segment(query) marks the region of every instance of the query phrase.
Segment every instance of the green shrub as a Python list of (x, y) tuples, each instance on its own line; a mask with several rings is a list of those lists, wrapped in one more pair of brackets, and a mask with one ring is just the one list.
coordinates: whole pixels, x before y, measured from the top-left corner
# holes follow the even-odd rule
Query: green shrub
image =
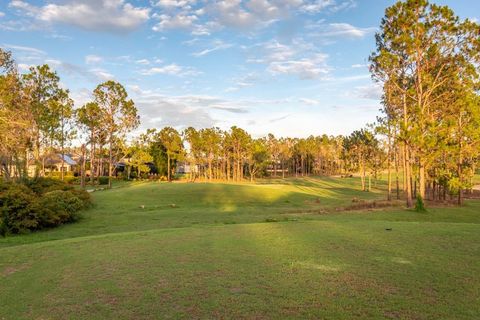
[(82, 209), (84, 209), (89, 207), (92, 205), (91, 198), (90, 194), (86, 191), (85, 190), (81, 190), (73, 189), (74, 190), (70, 190), (70, 192), (82, 201), (83, 205)]
[(35, 200), (35, 194), (29, 189), (25, 185), (13, 184), (3, 184), (0, 194), (0, 216), (2, 233), (6, 233), (6, 231), (13, 233), (23, 233), (28, 231), (37, 229), (39, 227), (38, 214), (31, 205)]
[(56, 191), (49, 192), (43, 195), (35, 204), (35, 209), (38, 210), (40, 223), (44, 227), (54, 227), (66, 223), (76, 221), (79, 217), (77, 213), (84, 207), (84, 203), (70, 191), (54, 190)]
[(425, 212), (427, 211), (424, 204), (423, 198), (419, 195), (418, 195), (416, 199), (415, 207), (415, 211), (420, 212)]
[(108, 185), (108, 183), (109, 177), (107, 176), (101, 176), (98, 178), (99, 184), (100, 185)]
[(43, 178), (39, 178), (29, 181), (25, 181), (21, 184), (17, 183), (0, 183), (0, 235), (4, 235), (8, 233), (22, 233), (56, 226), (77, 220), (79, 216), (78, 212), (82, 209), (86, 208), (91, 205), (91, 201), (89, 193), (83, 190), (75, 190), (63, 182), (53, 179)]
[(41, 195), (53, 191), (57, 190), (61, 190), (65, 191), (74, 189), (73, 187), (66, 184), (60, 180), (51, 178), (38, 177), (38, 178), (33, 179), (25, 181), (25, 185), (38, 195)]

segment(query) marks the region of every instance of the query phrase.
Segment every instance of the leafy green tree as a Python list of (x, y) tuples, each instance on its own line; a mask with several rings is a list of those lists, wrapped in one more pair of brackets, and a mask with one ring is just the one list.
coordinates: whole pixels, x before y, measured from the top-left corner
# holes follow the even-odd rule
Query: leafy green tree
[(255, 139), (250, 142), (247, 153), (248, 155), (247, 159), (250, 177), (250, 181), (253, 182), (257, 174), (266, 168), (269, 162), (269, 155), (268, 151), (267, 142), (263, 137), (259, 139)]
[(52, 105), (50, 108), (56, 119), (58, 119), (58, 123), (52, 126), (52, 137), (57, 145), (60, 149), (61, 159), (61, 169), (60, 167), (62, 181), (64, 180), (65, 160), (65, 147), (75, 138), (76, 134), (74, 127), (74, 113), (73, 108), (74, 102), (69, 96), (68, 90), (61, 89), (58, 94), (57, 99), (50, 102)]
[(100, 131), (102, 129), (101, 122), (102, 117), (101, 114), (101, 110), (97, 104), (93, 102), (89, 102), (76, 110), (76, 117), (78, 125), (86, 131), (88, 136), (88, 143), (90, 147), (90, 180), (92, 184), (94, 184), (95, 176), (95, 156), (96, 146), (100, 143), (101, 139), (99, 139)]
[(244, 162), (248, 146), (251, 140), (251, 136), (244, 130), (235, 126), (230, 128), (230, 133), (228, 136), (228, 142), (231, 147), (233, 160), (233, 179), (236, 181), (241, 181), (243, 178), (243, 170)]
[(166, 150), (167, 156), (167, 175), (168, 181), (171, 181), (171, 177), (172, 169), (171, 163), (172, 159), (180, 159), (183, 153), (183, 146), (182, 139), (178, 131), (171, 127), (164, 127), (158, 134), (158, 138), (162, 143)]
[(30, 112), (30, 97), (17, 71), (15, 62), (10, 52), (0, 49), (0, 173), (4, 179), (9, 180), (13, 178), (24, 178), (28, 175), (27, 166), (28, 152), (31, 148), (32, 134), (32, 127), (34, 127), (34, 122)]
[(136, 168), (138, 173), (138, 177), (142, 177), (142, 173), (149, 173), (150, 171), (150, 167), (146, 164), (153, 161), (153, 157), (145, 150), (141, 147), (135, 146), (132, 151), (132, 152), (130, 160), (130, 165), (134, 168)]
[(23, 76), (26, 88), (31, 99), (30, 104), (30, 111), (34, 122), (33, 133), (33, 141), (34, 153), (37, 165), (35, 172), (35, 177), (39, 174), (41, 169), (42, 175), (45, 175), (45, 155), (53, 146), (55, 139), (56, 132), (60, 125), (60, 120), (61, 114), (56, 110), (64, 97), (64, 91), (60, 87), (60, 80), (56, 72), (52, 70), (47, 64), (41, 66), (31, 67), (29, 72)]
[[(363, 129), (355, 131), (349, 136), (344, 139), (344, 157), (351, 161), (354, 166), (352, 168), (360, 172), (361, 178), (362, 190), (367, 192), (366, 175), (368, 170), (374, 168), (375, 162), (375, 153), (378, 152), (378, 141), (370, 131)], [(370, 191), (371, 185), (369, 183), (368, 187), (368, 191)], [(370, 182), (370, 176), (371, 172), (369, 172), (369, 182)]]
[(108, 170), (109, 181), (108, 185), (111, 189), (114, 157), (114, 145), (117, 139), (122, 138), (130, 131), (138, 127), (139, 123), (139, 117), (134, 102), (130, 99), (128, 99), (128, 95), (125, 89), (120, 83), (110, 80), (97, 86), (93, 93), (95, 101), (101, 112), (101, 120), (100, 124), (106, 133), (109, 151), (108, 160), (109, 165)]

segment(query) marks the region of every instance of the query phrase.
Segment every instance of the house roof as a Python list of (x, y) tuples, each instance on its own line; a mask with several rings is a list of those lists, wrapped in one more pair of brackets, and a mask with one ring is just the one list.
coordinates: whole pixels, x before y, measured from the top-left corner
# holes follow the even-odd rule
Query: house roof
[[(76, 165), (77, 163), (76, 161), (71, 158), (71, 156), (67, 155), (62, 156), (64, 157), (64, 161), (69, 165)], [(61, 160), (61, 155), (59, 155), (60, 157)]]
[[(56, 165), (61, 163), (62, 161), (62, 155), (60, 154), (53, 154), (48, 156), (47, 156), (45, 160), (46, 165)], [(65, 165), (75, 165), (78, 163), (69, 155), (64, 155), (63, 158)]]

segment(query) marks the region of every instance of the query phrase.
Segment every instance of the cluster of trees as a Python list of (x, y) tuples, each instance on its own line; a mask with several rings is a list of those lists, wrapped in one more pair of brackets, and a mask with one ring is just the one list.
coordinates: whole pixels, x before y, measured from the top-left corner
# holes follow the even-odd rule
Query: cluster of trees
[(460, 20), (449, 7), (432, 4), (425, 0), (409, 0), (398, 2), (387, 9), (376, 38), (376, 51), (370, 56), (372, 76), (383, 86), (383, 116), (379, 122), (382, 134), (386, 136), (387, 144), (387, 159), (389, 171), (392, 163), (400, 164), (403, 170), (403, 181), (407, 205), (412, 207), (412, 198), (416, 196), (424, 199), (429, 198), (433, 200), (443, 199), (448, 192), (456, 192), (459, 204), (463, 202), (463, 190), (469, 189), (480, 151), (480, 80), (479, 76), (480, 54), (480, 26), (469, 20)]
[[(113, 81), (108, 81), (97, 86), (93, 93), (94, 100), (79, 109), (74, 110), (74, 104), (67, 89), (62, 88), (58, 75), (47, 65), (31, 67), (28, 73), (20, 74), (10, 52), (0, 49), (0, 173), (7, 180), (14, 178), (19, 179), (28, 177), (29, 165), (34, 164), (34, 177), (45, 176), (45, 160), (47, 155), (53, 151), (61, 153), (62, 164), (60, 172), (63, 180), (65, 152), (73, 140), (81, 141), (86, 136), (85, 142), (82, 146), (83, 153), (82, 157), (84, 166), (86, 159), (86, 144), (90, 147), (90, 164), (93, 177), (103, 175), (104, 162), (108, 162), (108, 176), (112, 176), (115, 154), (123, 143), (126, 133), (139, 126), (139, 118), (134, 104), (121, 84)], [(99, 162), (94, 161), (98, 155)]]
[(214, 180), (239, 181), (246, 179), (253, 180), (260, 176), (284, 177), (288, 175), (302, 176), (314, 174), (319, 175), (331, 175), (340, 173), (343, 169), (342, 162), (343, 137), (329, 137), (325, 135), (318, 137), (310, 137), (305, 139), (283, 138), (278, 139), (272, 134), (262, 138), (253, 138), (249, 133), (242, 129), (234, 126), (227, 131), (216, 128), (197, 129), (190, 127), (181, 132), (169, 127), (160, 130), (150, 129), (133, 142), (131, 147), (127, 152), (130, 164), (139, 171), (147, 172), (149, 168), (141, 167), (142, 163), (153, 162), (159, 174), (166, 175), (170, 181), (179, 160), (190, 168), (189, 178), (193, 181), (199, 178), (210, 181)]

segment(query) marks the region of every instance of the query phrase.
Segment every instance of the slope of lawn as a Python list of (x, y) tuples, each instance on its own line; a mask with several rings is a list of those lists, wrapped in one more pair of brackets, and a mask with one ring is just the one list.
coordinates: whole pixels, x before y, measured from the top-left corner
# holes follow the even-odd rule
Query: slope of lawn
[(480, 313), (480, 201), (469, 201), (465, 207), (435, 208), (426, 213), (417, 213), (399, 208), (359, 212), (324, 213), (323, 209), (350, 204), (353, 197), (382, 198), (380, 191), (368, 194), (359, 192), (356, 179), (310, 179), (270, 183), (265, 182), (254, 185), (216, 184), (135, 184), (108, 191), (94, 193), (95, 205), (80, 222), (55, 230), (0, 240), (0, 319), (209, 319), (213, 318), (254, 319), (478, 319)]
[(257, 184), (209, 183), (187, 183), (141, 182), (130, 184), (119, 183), (119, 187), (112, 190), (94, 192), (94, 208), (84, 213), (82, 223), (76, 223), (52, 230), (19, 237), (11, 237), (0, 241), (0, 247), (8, 245), (91, 235), (162, 228), (176, 228), (197, 225), (211, 225), (256, 222), (262, 222), (268, 219), (282, 220), (290, 214), (302, 213), (309, 210), (317, 211), (327, 208), (350, 205), (353, 198), (366, 199), (382, 199), (386, 196), (380, 189), (374, 189), (370, 192), (361, 192), (358, 178), (341, 179), (337, 178), (300, 178), (283, 180), (261, 181)]

